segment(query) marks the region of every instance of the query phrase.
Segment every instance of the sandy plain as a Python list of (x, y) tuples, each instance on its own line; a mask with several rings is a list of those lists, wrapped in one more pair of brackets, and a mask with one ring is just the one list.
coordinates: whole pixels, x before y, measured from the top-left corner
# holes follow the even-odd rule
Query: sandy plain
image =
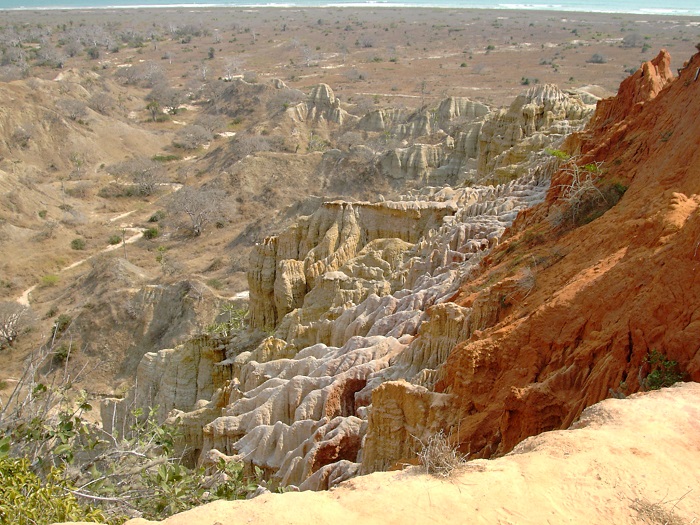
[[(592, 84), (601, 86), (606, 93), (614, 93), (621, 80), (664, 47), (670, 51), (676, 68), (694, 52), (694, 46), (700, 39), (700, 17), (690, 17), (539, 11), (398, 8), (328, 8), (164, 8), (158, 9), (7, 11), (1, 13), (5, 27), (28, 24), (89, 29), (104, 26), (155, 34), (164, 30), (173, 33), (186, 25), (203, 29), (202, 37), (146, 41), (143, 47), (102, 54), (97, 60), (86, 60), (85, 54), (66, 60), (64, 67), (109, 69), (144, 61), (157, 61), (169, 77), (183, 85), (195, 77), (215, 78), (248, 72), (261, 80), (278, 77), (291, 87), (305, 90), (320, 82), (328, 83), (344, 102), (368, 101), (379, 106), (403, 105), (413, 107), (449, 96), (465, 96), (494, 105), (507, 105), (525, 86), (537, 83), (555, 83), (566, 89)], [(46, 71), (41, 74), (49, 79), (56, 71)]]

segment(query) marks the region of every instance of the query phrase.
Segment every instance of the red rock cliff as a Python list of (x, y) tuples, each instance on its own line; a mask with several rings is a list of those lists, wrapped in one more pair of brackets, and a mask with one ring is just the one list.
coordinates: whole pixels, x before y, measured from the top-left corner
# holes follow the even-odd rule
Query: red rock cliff
[[(497, 314), (468, 340), (455, 348), (442, 368), (435, 390), (452, 396), (456, 411), (461, 447), (478, 457), (507, 452), (523, 439), (543, 431), (568, 427), (584, 409), (616, 392), (627, 393), (638, 391), (650, 368), (644, 359), (653, 349), (678, 362), (687, 380), (700, 381), (700, 77), (700, 53), (693, 56), (676, 80), (671, 77), (668, 54), (664, 50), (623, 83), (617, 96), (601, 102), (586, 131), (568, 140), (567, 148), (581, 152), (581, 163), (602, 162), (602, 179), (629, 187), (620, 201), (596, 220), (578, 227), (552, 226), (553, 213), (571, 176), (562, 170), (555, 176), (547, 200), (514, 224), (511, 238), (491, 255), (480, 278), (464, 287), (455, 302), (468, 307), (490, 298)], [(502, 277), (512, 275), (510, 285), (503, 284)]]

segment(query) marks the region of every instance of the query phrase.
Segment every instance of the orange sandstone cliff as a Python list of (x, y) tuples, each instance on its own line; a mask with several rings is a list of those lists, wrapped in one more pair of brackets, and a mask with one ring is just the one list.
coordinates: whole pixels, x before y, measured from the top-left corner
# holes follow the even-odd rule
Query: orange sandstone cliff
[[(618, 96), (601, 102), (587, 129), (569, 138), (565, 147), (584, 164), (598, 162), (602, 181), (612, 181), (627, 189), (619, 202), (598, 218), (578, 227), (561, 227), (554, 218), (563, 189), (571, 182), (571, 170), (561, 170), (554, 176), (546, 201), (520, 217), (507, 235), (509, 239), (490, 255), (480, 280), (463, 287), (454, 302), (465, 307), (499, 295), (494, 323), (475, 331), (467, 341), (455, 348), (440, 371), (435, 391), (450, 395), (450, 423), (457, 427), (462, 448), (478, 456), (506, 453), (526, 437), (548, 430), (568, 427), (586, 407), (614, 394), (619, 396), (640, 390), (650, 367), (645, 358), (654, 350), (678, 362), (685, 380), (700, 381), (700, 78), (700, 54), (695, 54), (675, 80), (670, 73), (668, 54), (664, 51), (621, 84)], [(478, 289), (519, 263), (522, 269), (510, 290), (495, 286)]]

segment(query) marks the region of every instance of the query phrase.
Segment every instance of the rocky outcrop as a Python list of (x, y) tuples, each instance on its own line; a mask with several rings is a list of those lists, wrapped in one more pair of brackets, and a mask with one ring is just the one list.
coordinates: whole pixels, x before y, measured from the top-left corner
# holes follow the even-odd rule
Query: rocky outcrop
[[(700, 235), (700, 194), (696, 124), (700, 114), (698, 84), (688, 73), (652, 98), (648, 98), (637, 114), (624, 120), (625, 136), (618, 135), (621, 126), (594, 124), (568, 142), (584, 152), (578, 163), (602, 162), (604, 176), (629, 189), (618, 203), (601, 199), (599, 213), (582, 222), (554, 220), (568, 203), (562, 200), (562, 187), (571, 184), (572, 163), (559, 171), (551, 155), (531, 156), (526, 176), (499, 186), (415, 190), (400, 201), (372, 203), (331, 202), (293, 227), (259, 245), (250, 261), (251, 322), (276, 334), (250, 353), (227, 346), (225, 364), (231, 375), (210, 403), (182, 416), (200, 422), (221, 412), (196, 437), (203, 461), (220, 453), (262, 467), (272, 480), (309, 489), (327, 488), (358, 473), (368, 473), (411, 461), (420, 442), (444, 429), (461, 451), (475, 458), (505, 454), (530, 435), (569, 426), (588, 406), (612, 394), (619, 397), (645, 388), (653, 349), (678, 363), (685, 378), (700, 380), (699, 287), (693, 283)], [(550, 95), (532, 93), (528, 129), (538, 132), (552, 116), (536, 111)], [(686, 70), (700, 68), (700, 56), (695, 56)], [(654, 82), (636, 84), (640, 90)], [(622, 100), (610, 106), (626, 107)]]
[(595, 115), (588, 129), (602, 132), (608, 127), (635, 116), (640, 112), (644, 103), (656, 97), (662, 89), (674, 80), (670, 66), (671, 58), (667, 51), (663, 50), (652, 60), (645, 63), (633, 74), (621, 83), (617, 96), (599, 101), (596, 110)]
[[(265, 330), (275, 327), (285, 315), (303, 304), (306, 294), (319, 284), (324, 284), (315, 291), (318, 300), (322, 301), (323, 289), (343, 288), (349, 291), (347, 298), (358, 302), (364, 298), (352, 293), (358, 279), (366, 283), (376, 280), (394, 261), (406, 244), (394, 242), (388, 248), (371, 242), (381, 239), (396, 239), (410, 244), (418, 241), (424, 233), (439, 226), (445, 216), (456, 213), (456, 206), (448, 202), (410, 202), (352, 203), (337, 201), (325, 203), (314, 215), (302, 219), (293, 227), (278, 236), (268, 238), (253, 250), (248, 280), (251, 293), (251, 326)], [(371, 264), (362, 266), (359, 260), (349, 262), (357, 257)], [(370, 285), (366, 285), (365, 292), (358, 290), (360, 295), (368, 293)], [(388, 291), (383, 287), (376, 292)], [(339, 274), (332, 273), (342, 269)]]
[(311, 89), (307, 102), (303, 102), (287, 109), (287, 114), (296, 122), (317, 121), (333, 123), (341, 125), (358, 119), (340, 107), (340, 100), (336, 98), (330, 86), (324, 84), (320, 84)]
[(508, 109), (502, 109), (491, 115), (482, 128), (479, 138), (479, 147), (477, 173), (479, 177), (489, 176), (501, 169), (511, 177), (521, 172), (524, 167), (516, 167), (527, 160), (532, 154), (560, 141), (568, 134), (581, 129), (593, 111), (593, 106), (584, 104), (579, 95), (568, 94), (551, 84), (534, 86), (517, 97)]
[[(311, 489), (325, 488), (355, 473), (389, 465), (397, 454), (405, 454), (416, 443), (408, 438), (391, 454), (381, 448), (385, 434), (365, 434), (375, 412), (368, 407), (391, 381), (409, 379), (408, 387), (426, 391), (426, 401), (434, 396), (426, 387), (434, 383), (436, 371), (453, 346), (479, 325), (480, 315), (471, 320), (472, 310), (445, 302), (457, 291), (460, 283), (477, 265), (483, 252), (492, 246), (521, 209), (543, 199), (547, 186), (546, 176), (540, 175), (498, 187), (426, 190), (405, 201), (374, 203), (326, 203), (319, 211), (277, 237), (266, 240), (251, 259), (251, 322), (260, 327), (273, 328), (289, 358), (266, 359), (260, 350), (234, 358), (234, 392), (219, 417), (203, 428), (203, 458), (214, 449), (264, 468), (275, 481)], [(416, 415), (416, 431), (425, 421)], [(426, 429), (415, 435), (428, 435)]]
[[(546, 202), (520, 217), (506, 242), (488, 257), (482, 276), (462, 288), (453, 301), (463, 309), (485, 305), (484, 323), (452, 351), (443, 366), (438, 369), (433, 398), (407, 387), (398, 387), (396, 395), (374, 398), (367, 436), (380, 435), (385, 423), (373, 425), (384, 414), (402, 414), (403, 407), (426, 406), (447, 398), (452, 407), (444, 422), (456, 432), (463, 451), (469, 451), (474, 458), (506, 453), (529, 435), (569, 426), (586, 407), (611, 395), (619, 396), (645, 388), (652, 368), (649, 357), (654, 351), (679, 364), (672, 377), (700, 381), (700, 324), (696, 318), (700, 307), (699, 287), (695, 285), (700, 229), (700, 178), (696, 123), (700, 117), (700, 85), (693, 76), (700, 63), (700, 55), (695, 55), (679, 78), (652, 97), (652, 93), (665, 76), (661, 70), (656, 79), (635, 83), (601, 108), (627, 108), (631, 100), (646, 100), (636, 113), (615, 123), (593, 119), (590, 128), (568, 141), (585, 153), (579, 163), (601, 162), (606, 175), (629, 187), (619, 203), (588, 224), (563, 227), (551, 219), (561, 205), (561, 186), (571, 183), (571, 170), (556, 173)], [(510, 282), (499, 277), (513, 260), (525, 261)], [(393, 418), (393, 429), (413, 428), (413, 421)], [(375, 450), (386, 450), (388, 437), (374, 446)], [(649, 63), (641, 69), (646, 74), (657, 69)]]
[(384, 153), (379, 160), (379, 169), (391, 179), (421, 182), (427, 185), (455, 184), (463, 179), (465, 171), (471, 167), (469, 161), (477, 157), (478, 137), (482, 126), (490, 110), (486, 105), (461, 97), (451, 97), (442, 101), (436, 109), (423, 108), (411, 114), (395, 109), (382, 109), (371, 112), (364, 116), (358, 124), (358, 129), (370, 132), (380, 132), (404, 143), (405, 147), (391, 149)]
[(481, 124), (490, 111), (489, 107), (482, 103), (473, 101), (464, 97), (450, 97), (443, 100), (436, 109), (422, 108), (417, 111), (410, 113), (405, 110), (393, 108), (379, 109), (368, 113), (359, 120), (357, 127), (360, 131), (384, 133), (398, 140), (410, 140), (443, 132), (449, 127), (469, 125), (478, 132)]
[(492, 460), (474, 460), (455, 470), (448, 479), (425, 474), (421, 466), (397, 472), (382, 472), (352, 480), (329, 492), (268, 494), (245, 501), (219, 501), (155, 522), (139, 519), (130, 520), (126, 525), (202, 525), (214, 523), (266, 523), (281, 522), (298, 525), (327, 523), (330, 515), (338, 525), (426, 523), (463, 524), (466, 516), (478, 516), (484, 523), (515, 522), (528, 525), (550, 522), (575, 524), (606, 523), (637, 525), (662, 522), (673, 523), (691, 523), (700, 517), (700, 500), (690, 497), (700, 482), (700, 471), (695, 467), (700, 459), (696, 444), (700, 439), (699, 427), (692, 415), (700, 411), (700, 387), (693, 383), (623, 399), (608, 399), (586, 410), (578, 422), (568, 430), (545, 433), (525, 440), (511, 454)]

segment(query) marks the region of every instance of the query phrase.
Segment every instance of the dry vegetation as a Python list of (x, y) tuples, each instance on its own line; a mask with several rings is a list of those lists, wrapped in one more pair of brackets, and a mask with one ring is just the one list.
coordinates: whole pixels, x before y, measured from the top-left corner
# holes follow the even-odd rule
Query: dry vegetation
[[(392, 195), (403, 188), (375, 168), (383, 151), (401, 145), (400, 137), (376, 136), (327, 124), (292, 123), (285, 112), (306, 99), (313, 85), (329, 83), (349, 114), (360, 116), (379, 108), (396, 107), (396, 121), (411, 122), (446, 96), (465, 96), (497, 106), (506, 104), (528, 84), (553, 82), (568, 89), (596, 83), (595, 93), (612, 92), (629, 71), (664, 46), (677, 58), (690, 55), (699, 33), (696, 20), (666, 17), (465, 10), (303, 9), (167, 9), (151, 10), (7, 11), (0, 22), (0, 93), (9, 102), (0, 112), (0, 245), (5, 256), (0, 264), (0, 299), (32, 304), (33, 319), (3, 352), (9, 365), (1, 375), (12, 383), (24, 356), (45, 341), (61, 314), (75, 319), (70, 335), (77, 359), (98, 360), (91, 392), (119, 393), (144, 351), (160, 348), (210, 323), (216, 303), (245, 290), (248, 249), (314, 207), (324, 198), (366, 199)], [(155, 315), (186, 321), (180, 331), (152, 322)], [(179, 290), (181, 302), (172, 300), (171, 290)]]

